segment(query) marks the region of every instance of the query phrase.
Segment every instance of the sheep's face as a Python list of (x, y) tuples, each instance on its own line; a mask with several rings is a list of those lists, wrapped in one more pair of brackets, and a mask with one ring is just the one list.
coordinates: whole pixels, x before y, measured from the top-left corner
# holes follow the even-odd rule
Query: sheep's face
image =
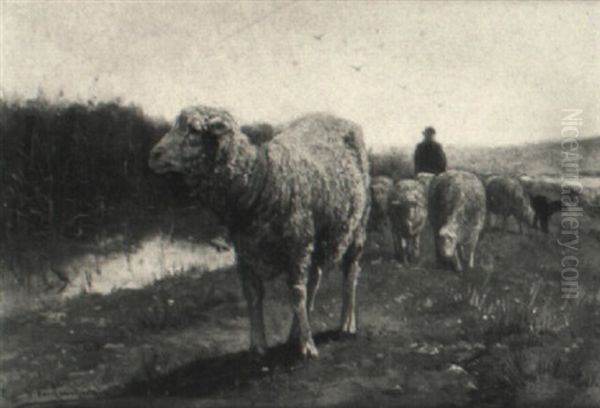
[(392, 181), (386, 177), (375, 177), (371, 183), (371, 188), (372, 202), (374, 207), (383, 212), (385, 212), (387, 208), (387, 202), (391, 187), (392, 187)]
[(172, 172), (181, 173), (187, 176), (201, 177), (207, 175), (218, 161), (222, 159), (232, 139), (236, 124), (232, 117), (226, 112), (211, 108), (198, 107), (183, 110), (177, 118), (173, 127), (152, 149), (149, 159), (149, 165), (152, 170), (159, 174)]
[(533, 225), (535, 217), (535, 212), (532, 208), (529, 202), (528, 201), (525, 205), (524, 210), (524, 218), (529, 225)]
[(379, 211), (384, 212), (386, 211), (387, 203), (387, 196), (389, 192), (388, 188), (384, 186), (372, 186), (372, 194), (373, 204)]
[(457, 237), (456, 233), (447, 227), (443, 227), (439, 232), (437, 237), (438, 243), (438, 250), (441, 256), (446, 259), (450, 260), (454, 256), (456, 249), (457, 241)]
[(411, 236), (415, 235), (415, 233), (420, 225), (421, 221), (421, 215), (422, 211), (418, 203), (408, 201), (404, 202), (394, 201), (389, 202), (390, 211), (389, 209), (390, 217), (394, 217), (396, 225), (397, 225), (401, 228), (403, 232)]
[(524, 195), (520, 197), (520, 202), (518, 203), (519, 207), (520, 216), (521, 220), (526, 221), (529, 225), (533, 225), (534, 220), (535, 216), (535, 213), (531, 205), (530, 198)]

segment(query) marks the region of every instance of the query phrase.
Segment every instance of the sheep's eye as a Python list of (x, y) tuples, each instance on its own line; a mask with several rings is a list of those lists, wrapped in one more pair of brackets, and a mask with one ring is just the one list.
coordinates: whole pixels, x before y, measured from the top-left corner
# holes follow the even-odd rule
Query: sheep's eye
[(226, 131), (227, 129), (227, 125), (222, 122), (214, 122), (216, 123), (211, 123), (210, 128), (211, 131), (217, 133), (221, 133)]
[(184, 132), (186, 132), (188, 127), (188, 125), (187, 121), (184, 117), (180, 117), (176, 119), (174, 126), (177, 130)]
[(201, 133), (191, 124), (188, 124), (186, 131), (190, 134), (197, 134)]

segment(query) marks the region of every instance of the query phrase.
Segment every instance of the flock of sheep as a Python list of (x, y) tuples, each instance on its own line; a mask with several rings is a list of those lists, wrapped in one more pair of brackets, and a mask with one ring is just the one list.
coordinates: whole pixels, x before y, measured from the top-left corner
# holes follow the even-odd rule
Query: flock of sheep
[(261, 356), (267, 349), (263, 314), (264, 280), (283, 273), (286, 277), (294, 317), (288, 341), (306, 358), (318, 356), (311, 331), (310, 316), (322, 271), (339, 264), (343, 277), (343, 293), (340, 332), (351, 334), (356, 332), (356, 288), (371, 205), (390, 219), (398, 258), (409, 262), (419, 257), (419, 236), (428, 217), (434, 231), (436, 251), (439, 261), (460, 270), (464, 265), (473, 266), (476, 247), (485, 222), (487, 209), (502, 216), (514, 215), (521, 220), (533, 222), (533, 212), (518, 182), (500, 177), (490, 179), (486, 187), (478, 177), (465, 171), (449, 171), (436, 176), (420, 175), (414, 180), (393, 181), (382, 179), (370, 180), (368, 159), (360, 125), (326, 114), (309, 114), (277, 128), (265, 125), (260, 128), (241, 128), (230, 114), (224, 110), (203, 106), (183, 109), (172, 128), (151, 151), (148, 165), (157, 173), (175, 172), (183, 175), (192, 191), (219, 216), (222, 223), (227, 226), (237, 257), (237, 264), (251, 324), (251, 350)]
[(547, 197), (540, 195), (531, 196), (517, 178), (503, 175), (496, 175), (481, 177), (466, 171), (450, 170), (437, 176), (427, 173), (418, 173), (415, 180), (400, 180), (395, 183), (388, 176), (379, 176), (372, 179), (371, 187), (373, 206), (372, 222), (377, 228), (389, 223), (394, 243), (394, 247), (397, 260), (406, 264), (415, 261), (419, 256), (419, 247), (420, 235), (428, 217), (435, 234), (435, 248), (438, 261), (459, 271), (466, 265), (473, 268), (475, 251), (482, 231), (487, 221), (489, 229), (494, 228), (498, 218), (502, 218), (503, 228), (507, 228), (507, 220), (512, 216), (518, 222), (519, 233), (523, 232), (522, 223), (548, 232), (548, 222), (551, 215), (561, 209), (561, 201), (549, 201)]

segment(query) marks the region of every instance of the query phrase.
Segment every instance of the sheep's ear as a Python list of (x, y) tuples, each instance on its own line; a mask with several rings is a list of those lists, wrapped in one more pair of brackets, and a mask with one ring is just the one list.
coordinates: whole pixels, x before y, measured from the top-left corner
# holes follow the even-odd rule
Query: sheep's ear
[(214, 117), (209, 119), (207, 123), (208, 129), (212, 134), (216, 136), (220, 136), (227, 133), (231, 131), (231, 127), (229, 123), (219, 116)]
[(189, 128), (195, 131), (199, 132), (205, 129), (204, 128), (202, 121), (199, 118), (195, 117), (191, 117), (193, 118), (189, 119), (189, 125), (188, 123)]
[(455, 239), (456, 238), (456, 234), (452, 232), (449, 228), (445, 227), (442, 227), (439, 232), (439, 236), (442, 237), (451, 239)]

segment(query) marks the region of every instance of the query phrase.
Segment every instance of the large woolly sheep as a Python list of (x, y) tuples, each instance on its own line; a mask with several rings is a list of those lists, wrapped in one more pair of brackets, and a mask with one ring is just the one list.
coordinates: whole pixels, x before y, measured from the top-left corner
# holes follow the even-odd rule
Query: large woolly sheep
[(529, 225), (533, 224), (534, 214), (529, 197), (524, 188), (517, 179), (506, 176), (496, 175), (488, 178), (485, 183), (488, 214), (491, 227), (494, 223), (492, 219), (493, 215), (498, 215), (503, 217), (503, 224), (506, 229), (507, 218), (512, 216), (517, 220), (520, 232), (522, 233), (522, 221)]
[(452, 170), (436, 176), (431, 183), (429, 193), (429, 217), (434, 233), (436, 253), (438, 260), (445, 264), (450, 263), (456, 271), (461, 271), (465, 262), (471, 269), (474, 265), (474, 257), (480, 235), (485, 223), (486, 211), (486, 199), (484, 186), (477, 176), (465, 171)]
[(306, 358), (318, 356), (311, 332), (309, 318), (323, 267), (340, 263), (343, 274), (343, 288), (341, 332), (356, 333), (355, 293), (370, 204), (368, 159), (360, 127), (348, 121), (324, 114), (310, 114), (285, 125), (275, 139), (259, 145), (252, 144), (241, 132), (234, 118), (225, 110), (199, 106), (183, 109), (174, 126), (151, 151), (149, 165), (157, 173), (175, 172), (183, 174), (191, 187), (216, 213), (228, 227), (237, 257), (237, 265), (249, 311), (251, 350), (259, 354), (265, 353), (267, 346), (263, 317), (264, 280), (282, 273), (286, 274), (294, 318), (288, 342), (298, 344), (300, 353)]
[(382, 231), (386, 225), (388, 218), (388, 199), (389, 193), (394, 183), (390, 177), (384, 176), (377, 176), (372, 178), (370, 190), (372, 199), (371, 220), (371, 227), (373, 230)]
[(426, 186), (420, 181), (407, 179), (396, 182), (389, 192), (387, 209), (391, 227), (394, 244), (395, 253), (397, 260), (406, 264), (414, 261), (418, 259), (420, 250), (420, 234), (425, 224), (427, 216), (427, 203)]

